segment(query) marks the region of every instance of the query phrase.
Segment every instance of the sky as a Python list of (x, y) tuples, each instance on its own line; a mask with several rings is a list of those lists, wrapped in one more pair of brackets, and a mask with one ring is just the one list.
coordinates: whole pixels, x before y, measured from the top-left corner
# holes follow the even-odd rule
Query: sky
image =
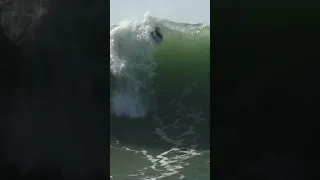
[(159, 18), (163, 18), (177, 22), (188, 23), (203, 23), (210, 24), (210, 0), (149, 0), (110, 0), (110, 8), (111, 17), (110, 21), (111, 25), (114, 25), (121, 21), (127, 20), (131, 20), (142, 19), (145, 12), (150, 11), (151, 15)]

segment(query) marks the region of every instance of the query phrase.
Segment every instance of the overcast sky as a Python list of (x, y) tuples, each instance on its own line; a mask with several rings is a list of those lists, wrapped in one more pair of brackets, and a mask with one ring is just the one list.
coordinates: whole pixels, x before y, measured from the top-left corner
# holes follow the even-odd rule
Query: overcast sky
[(210, 0), (110, 0), (111, 14), (111, 23), (112, 25), (116, 24), (121, 21), (125, 20), (129, 20), (142, 19), (145, 12), (150, 11), (151, 15), (156, 17), (163, 18), (177, 22), (188, 23), (203, 23), (210, 24)]

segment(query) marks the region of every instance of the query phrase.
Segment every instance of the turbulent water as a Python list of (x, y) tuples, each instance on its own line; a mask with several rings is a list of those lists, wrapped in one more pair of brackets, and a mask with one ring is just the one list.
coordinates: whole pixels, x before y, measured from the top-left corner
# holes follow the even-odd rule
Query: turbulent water
[[(111, 143), (110, 147), (111, 155), (111, 179), (120, 180), (141, 179), (145, 180), (168, 179), (194, 179), (201, 180), (210, 178), (210, 137), (209, 133), (210, 119), (210, 25), (179, 23), (153, 17), (147, 13), (142, 21), (135, 21), (125, 22), (110, 27), (110, 82), (111, 90), (110, 94), (111, 118)], [(158, 25), (163, 33), (163, 39), (162, 43), (157, 43), (151, 38), (150, 33)]]

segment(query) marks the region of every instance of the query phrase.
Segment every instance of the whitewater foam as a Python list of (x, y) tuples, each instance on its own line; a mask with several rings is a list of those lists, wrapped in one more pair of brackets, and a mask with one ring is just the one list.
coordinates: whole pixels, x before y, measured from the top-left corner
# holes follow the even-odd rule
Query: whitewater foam
[(144, 20), (140, 22), (138, 21), (124, 22), (110, 31), (110, 71), (117, 81), (112, 83), (111, 92), (111, 113), (112, 113), (118, 116), (123, 115), (133, 118), (145, 116), (149, 109), (148, 105), (150, 93), (152, 90), (150, 87), (156, 66), (156, 64), (153, 60), (153, 55), (158, 45), (152, 38), (150, 34), (155, 28), (157, 25), (157, 21), (146, 12)]

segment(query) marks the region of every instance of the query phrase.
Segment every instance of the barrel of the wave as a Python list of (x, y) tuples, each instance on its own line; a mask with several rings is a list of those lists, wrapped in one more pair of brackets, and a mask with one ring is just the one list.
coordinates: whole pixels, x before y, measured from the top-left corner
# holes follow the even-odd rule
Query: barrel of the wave
[(163, 39), (163, 36), (161, 30), (159, 26), (155, 26), (154, 32), (153, 30), (150, 34), (154, 41), (158, 43), (161, 43)]

